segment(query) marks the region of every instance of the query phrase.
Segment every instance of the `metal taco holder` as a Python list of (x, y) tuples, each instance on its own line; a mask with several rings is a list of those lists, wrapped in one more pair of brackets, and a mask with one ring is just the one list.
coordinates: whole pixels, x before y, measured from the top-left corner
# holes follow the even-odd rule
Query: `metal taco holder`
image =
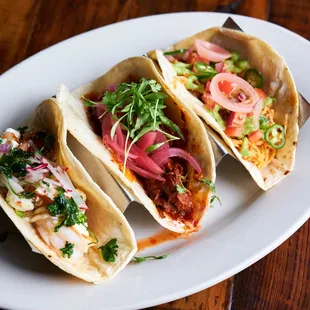
[[(128, 208), (131, 203), (139, 203), (139, 201), (135, 198), (133, 194), (116, 181), (112, 174), (106, 169), (108, 180), (109, 186), (104, 189), (107, 194), (111, 197), (113, 201), (117, 201), (118, 208), (124, 212)], [(235, 157), (230, 149), (226, 144), (219, 134), (209, 127), (208, 126), (208, 131), (212, 146), (214, 154), (216, 165), (216, 167), (227, 154), (235, 158)], [(310, 105), (299, 92), (299, 116), (298, 123), (300, 129), (308, 119), (310, 115)], [(244, 32), (230, 16), (225, 22), (222, 27), (240, 31)]]

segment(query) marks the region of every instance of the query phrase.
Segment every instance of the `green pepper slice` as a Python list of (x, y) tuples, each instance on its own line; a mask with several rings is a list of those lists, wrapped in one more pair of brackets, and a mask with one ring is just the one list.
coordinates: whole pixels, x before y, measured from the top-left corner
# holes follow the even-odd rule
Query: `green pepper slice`
[(186, 50), (187, 49), (182, 48), (184, 49), (175, 50), (164, 52), (164, 55), (172, 55), (184, 53)]
[(260, 75), (256, 69), (248, 69), (245, 73), (244, 78), (247, 82), (255, 88), (261, 88), (263, 84), (263, 78), (261, 74)]
[(199, 91), (203, 91), (203, 86), (195, 84), (195, 83), (193, 82), (198, 80), (197, 76), (193, 75), (192, 75), (190, 76), (189, 76), (187, 80), (185, 85), (187, 89), (192, 90)]
[(275, 124), (273, 125), (267, 129), (264, 135), (264, 138), (273, 148), (278, 149), (282, 148), (285, 144), (286, 140), (285, 135), (285, 130), (283, 126), (278, 124)]
[(217, 72), (212, 66), (205, 64), (207, 63), (201, 62), (197, 62), (195, 65), (196, 69), (200, 72), (206, 74), (214, 75), (218, 73)]

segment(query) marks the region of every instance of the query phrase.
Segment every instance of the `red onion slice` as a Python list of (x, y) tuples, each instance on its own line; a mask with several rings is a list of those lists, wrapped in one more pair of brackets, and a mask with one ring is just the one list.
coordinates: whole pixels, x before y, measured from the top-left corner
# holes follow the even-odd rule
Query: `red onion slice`
[(4, 155), (8, 154), (9, 150), (10, 152), (11, 146), (10, 144), (1, 144), (0, 147), (0, 153), (4, 154)]
[(151, 158), (160, 166), (161, 166), (165, 165), (168, 161), (170, 157), (176, 157), (174, 156), (180, 157), (188, 161), (199, 174), (202, 170), (197, 160), (189, 153), (179, 148), (169, 148), (156, 153)]
[(205, 58), (210, 61), (215, 62), (219, 62), (224, 60), (230, 58), (232, 54), (230, 52), (216, 44), (198, 39), (196, 39), (195, 44), (198, 53), (201, 57)]
[(139, 167), (134, 164), (129, 160), (128, 159), (127, 164), (128, 168), (133, 171), (137, 173), (139, 175), (146, 178), (149, 178), (161, 181), (165, 181), (166, 180), (162, 177), (151, 172), (145, 170)]
[[(227, 109), (231, 111), (248, 113), (252, 111), (253, 107), (257, 102), (259, 98), (254, 88), (247, 82), (241, 78), (233, 74), (229, 73), (218, 73), (212, 80), (210, 86), (210, 90), (212, 97), (218, 104)], [(243, 102), (235, 102), (227, 98), (222, 92), (219, 87), (219, 82), (226, 81), (236, 85), (249, 97), (250, 102), (247, 100)]]
[(157, 132), (153, 131), (151, 131), (145, 134), (138, 140), (136, 144), (140, 149), (144, 151), (150, 146), (154, 144), (155, 144), (155, 140), (157, 136)]

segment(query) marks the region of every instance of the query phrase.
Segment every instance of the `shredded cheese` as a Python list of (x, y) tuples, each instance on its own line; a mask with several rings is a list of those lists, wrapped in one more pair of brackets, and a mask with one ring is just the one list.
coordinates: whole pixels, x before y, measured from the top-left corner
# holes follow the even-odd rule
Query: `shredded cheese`
[[(264, 140), (262, 139), (254, 143), (248, 140), (248, 148), (250, 152), (250, 156), (245, 156), (244, 159), (253, 163), (260, 170), (267, 166), (271, 162), (275, 156), (276, 150)], [(262, 115), (269, 119), (271, 125), (275, 124), (274, 120), (274, 114), (275, 112), (270, 105), (265, 107), (262, 111)], [(235, 147), (240, 151), (242, 146), (243, 140), (241, 139), (231, 139)]]

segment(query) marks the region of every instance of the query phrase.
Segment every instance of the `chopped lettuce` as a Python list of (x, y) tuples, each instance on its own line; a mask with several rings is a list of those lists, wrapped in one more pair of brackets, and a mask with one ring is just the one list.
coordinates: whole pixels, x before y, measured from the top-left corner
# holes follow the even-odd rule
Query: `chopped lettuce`
[(243, 135), (247, 135), (256, 130), (254, 126), (253, 119), (253, 117), (247, 117), (244, 124), (242, 133)]
[(219, 113), (220, 107), (220, 106), (216, 104), (215, 108), (213, 110), (207, 109), (206, 109), (209, 114), (214, 118), (221, 128), (223, 130), (225, 130), (226, 126), (225, 122)]
[(189, 69), (191, 66), (191, 64), (188, 64), (180, 62), (176, 62), (172, 64), (172, 65), (174, 69), (178, 76), (179, 75), (190, 75), (195, 74)]
[(240, 152), (242, 156), (242, 157), (251, 156), (251, 152), (249, 151), (248, 142), (248, 138), (246, 137), (244, 137)]

